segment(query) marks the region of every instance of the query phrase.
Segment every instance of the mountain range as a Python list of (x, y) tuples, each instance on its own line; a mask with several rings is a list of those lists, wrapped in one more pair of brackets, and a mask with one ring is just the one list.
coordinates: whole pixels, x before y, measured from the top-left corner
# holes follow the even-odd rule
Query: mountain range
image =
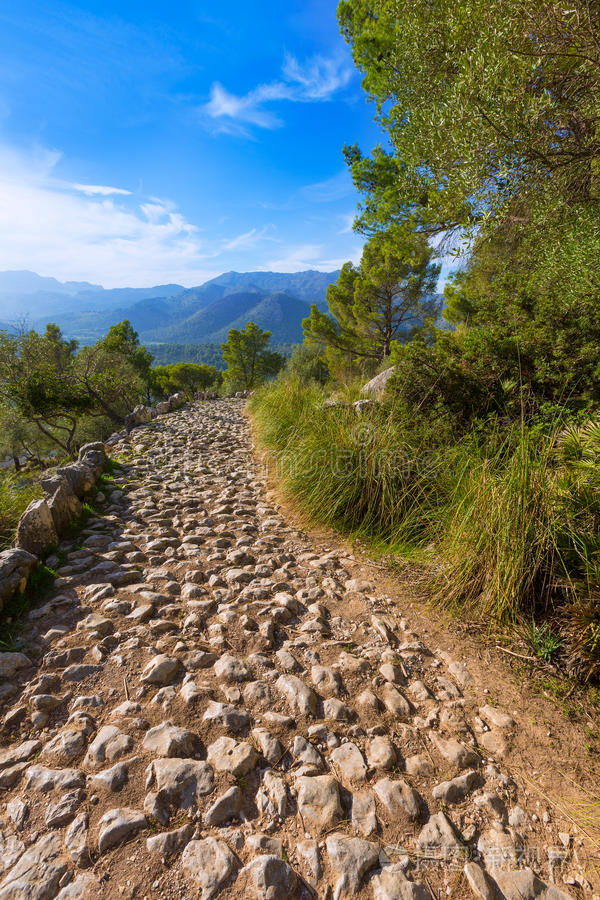
[(301, 320), (309, 315), (311, 303), (325, 310), (327, 286), (338, 279), (339, 271), (328, 273), (311, 270), (297, 273), (252, 272), (248, 273), (227, 272), (199, 286), (187, 289), (177, 283), (144, 288), (106, 288), (85, 282), (62, 282), (30, 272), (0, 272), (0, 328), (9, 328), (18, 322), (41, 331), (49, 320), (58, 324), (66, 337), (79, 339), (82, 343), (95, 342), (113, 324), (125, 318), (129, 319), (144, 343), (217, 343), (225, 339), (230, 328), (242, 328), (250, 320), (272, 332), (273, 345), (294, 343), (302, 340)]

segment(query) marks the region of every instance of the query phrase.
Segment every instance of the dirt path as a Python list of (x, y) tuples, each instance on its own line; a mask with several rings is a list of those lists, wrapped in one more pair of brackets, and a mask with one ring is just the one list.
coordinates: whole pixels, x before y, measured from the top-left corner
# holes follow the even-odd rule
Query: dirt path
[(99, 517), (70, 545), (51, 599), (30, 615), (23, 655), (0, 654), (4, 711), (0, 757), (0, 900), (63, 898), (212, 898), (371, 897), (377, 900), (436, 897), (547, 898), (592, 896), (587, 850), (580, 833), (545, 804), (515, 769), (512, 755), (522, 743), (523, 724), (492, 687), (481, 687), (482, 675), (424, 632), (414, 631), (398, 604), (337, 547), (329, 551), (288, 525), (269, 500), (264, 478), (255, 472), (248, 426), (239, 401), (219, 401), (184, 409), (135, 432), (117, 448), (126, 458), (125, 468)]

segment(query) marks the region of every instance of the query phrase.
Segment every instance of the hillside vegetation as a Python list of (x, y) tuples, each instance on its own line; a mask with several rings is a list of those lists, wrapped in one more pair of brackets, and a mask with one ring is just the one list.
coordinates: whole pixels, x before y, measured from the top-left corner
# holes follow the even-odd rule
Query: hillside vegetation
[[(282, 480), (312, 517), (373, 540), (403, 565), (410, 564), (435, 598), (472, 621), (511, 623), (528, 635), (534, 652), (588, 679), (600, 676), (600, 424), (596, 415), (600, 402), (600, 144), (598, 140), (600, 12), (588, 3), (502, 0), (415, 4), (406, 0), (342, 0), (338, 19), (390, 143), (367, 156), (356, 144), (343, 149), (362, 200), (354, 226), (367, 239), (359, 267), (348, 263), (327, 293), (328, 313), (314, 306), (304, 323), (304, 341), (277, 382), (260, 390), (252, 406), (262, 440), (274, 452)], [(444, 327), (440, 327), (430, 289), (436, 274), (433, 246), (461, 255), (462, 266), (445, 287)], [(394, 367), (382, 396), (353, 406), (366, 379)]]

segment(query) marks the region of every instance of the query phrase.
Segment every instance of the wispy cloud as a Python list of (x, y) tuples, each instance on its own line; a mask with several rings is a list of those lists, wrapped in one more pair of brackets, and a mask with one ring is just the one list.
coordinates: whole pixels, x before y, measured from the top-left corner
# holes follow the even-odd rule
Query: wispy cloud
[(241, 250), (247, 250), (255, 247), (263, 241), (273, 241), (277, 242), (277, 239), (270, 235), (271, 230), (271, 226), (265, 225), (260, 229), (254, 228), (246, 232), (225, 241), (222, 248), (224, 251)]
[(301, 63), (292, 54), (286, 54), (279, 79), (259, 85), (243, 95), (232, 94), (219, 81), (212, 84), (209, 101), (199, 111), (215, 133), (227, 133), (245, 137), (252, 137), (252, 127), (272, 130), (280, 127), (285, 123), (281, 116), (266, 107), (277, 101), (300, 102), (323, 102), (329, 100), (349, 83), (354, 71), (347, 59), (339, 55), (331, 57), (315, 56)]
[(324, 203), (336, 201), (352, 195), (354, 191), (352, 180), (348, 170), (344, 169), (337, 174), (326, 180), (304, 186), (300, 191), (304, 198), (313, 202)]
[(342, 223), (342, 227), (338, 230), (337, 234), (345, 234), (352, 233), (354, 224), (356, 217), (356, 213), (357, 212), (353, 211), (342, 215), (340, 217)]
[(88, 195), (99, 195), (103, 196), (118, 195), (126, 196), (131, 194), (131, 192), (127, 190), (110, 186), (67, 183), (65, 186)]

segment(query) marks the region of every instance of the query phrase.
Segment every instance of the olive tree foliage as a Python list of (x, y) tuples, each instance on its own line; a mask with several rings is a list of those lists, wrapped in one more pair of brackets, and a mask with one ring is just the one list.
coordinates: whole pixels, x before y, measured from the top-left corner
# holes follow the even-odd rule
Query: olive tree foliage
[(587, 0), (439, 0), (415, 3), (408, 0), (344, 0), (338, 6), (339, 21), (389, 141), (366, 156), (357, 145), (344, 150), (362, 200), (355, 228), (369, 235), (411, 220), (425, 236), (444, 234), (447, 241), (467, 244), (467, 262), (447, 286), (445, 316), (455, 330), (446, 333), (434, 328), (415, 345), (393, 345), (391, 354), (398, 368), (398, 393), (413, 400), (415, 409), (438, 412), (441, 402), (468, 421), (477, 416), (539, 414), (550, 407), (580, 411), (597, 407), (600, 397), (600, 6)]
[(356, 184), (367, 195), (357, 226), (368, 230), (417, 212), (425, 228), (431, 231), (480, 226), (499, 215), (527, 220), (528, 210), (520, 208), (534, 197), (561, 203), (586, 202), (598, 200), (600, 147), (600, 6), (587, 0), (475, 0), (420, 2), (409, 0), (342, 0), (338, 7), (339, 22), (360, 70), (364, 73), (363, 87), (376, 103), (380, 119), (390, 138), (391, 152), (378, 148), (369, 159), (355, 146), (345, 149)]
[(51, 446), (71, 457), (80, 443), (79, 433), (100, 438), (107, 429), (122, 426), (126, 414), (145, 394), (145, 382), (142, 366), (135, 364), (141, 357), (138, 337), (126, 321), (119, 338), (119, 326), (109, 332), (109, 338), (79, 349), (76, 341), (65, 339), (57, 325), (49, 324), (43, 334), (22, 330), (14, 334), (0, 331), (0, 404), (5, 422), (9, 422), (14, 446), (37, 447), (36, 454)]
[(205, 364), (185, 363), (176, 363), (156, 366), (151, 370), (150, 379), (150, 388), (153, 396), (164, 398), (173, 393), (179, 391), (185, 392), (187, 398), (191, 399), (196, 391), (202, 390), (219, 385), (222, 379), (215, 366), (210, 366)]

